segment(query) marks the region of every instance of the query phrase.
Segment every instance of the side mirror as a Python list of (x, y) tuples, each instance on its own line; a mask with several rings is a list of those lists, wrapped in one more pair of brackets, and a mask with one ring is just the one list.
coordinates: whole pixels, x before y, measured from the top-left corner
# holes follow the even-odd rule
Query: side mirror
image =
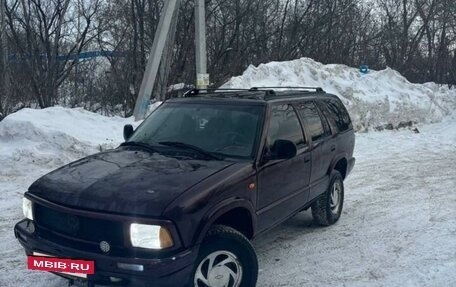
[(134, 133), (134, 129), (132, 125), (128, 124), (129, 125), (125, 125), (124, 128), (123, 132), (123, 136), (126, 142), (127, 141), (128, 141), (133, 134)]
[(277, 160), (278, 159), (290, 159), (296, 156), (297, 154), (297, 148), (295, 144), (291, 141), (287, 140), (276, 140), (273, 146), (272, 151), (275, 155)]

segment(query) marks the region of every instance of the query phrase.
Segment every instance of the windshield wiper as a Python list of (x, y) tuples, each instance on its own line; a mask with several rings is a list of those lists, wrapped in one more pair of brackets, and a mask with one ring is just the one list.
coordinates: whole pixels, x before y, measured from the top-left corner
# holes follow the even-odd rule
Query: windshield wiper
[(147, 149), (153, 152), (157, 152), (157, 151), (154, 146), (150, 145), (146, 143), (131, 141), (127, 142), (125, 142), (120, 145), (121, 146), (132, 146), (141, 147), (145, 149)]
[(182, 149), (189, 150), (199, 153), (201, 155), (217, 160), (221, 160), (225, 159), (223, 157), (210, 152), (196, 146), (189, 144), (181, 142), (177, 142), (168, 141), (164, 142), (159, 142), (160, 145), (162, 145), (180, 148)]

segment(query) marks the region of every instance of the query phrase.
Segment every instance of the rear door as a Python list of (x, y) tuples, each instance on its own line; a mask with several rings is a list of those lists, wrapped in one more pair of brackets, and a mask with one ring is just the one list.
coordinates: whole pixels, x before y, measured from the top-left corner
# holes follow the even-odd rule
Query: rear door
[(297, 109), (306, 129), (309, 138), (311, 142), (310, 148), (312, 161), (312, 167), (310, 179), (310, 191), (309, 200), (314, 199), (325, 191), (329, 184), (329, 179), (328, 172), (331, 161), (336, 151), (335, 143), (332, 139), (331, 131), (328, 123), (325, 117), (321, 113), (314, 101), (309, 100), (300, 103), (297, 107)]
[(339, 99), (336, 98), (332, 99), (326, 99), (319, 101), (318, 105), (320, 109), (325, 116), (327, 118), (333, 132), (332, 140), (334, 145), (336, 146), (336, 154), (334, 158), (338, 159), (341, 158), (346, 158), (350, 162), (353, 156), (353, 152), (355, 143), (355, 137), (352, 123), (349, 115), (347, 111), (342, 102)]
[[(320, 108), (325, 115), (328, 119), (332, 127), (335, 140), (338, 138), (337, 143), (337, 152), (341, 153), (353, 150), (354, 146), (354, 137), (353, 126), (349, 115), (346, 109), (341, 101), (337, 99), (329, 99), (323, 101), (319, 104)], [(349, 157), (353, 156), (350, 153)]]
[(269, 124), (267, 128), (267, 138), (263, 155), (269, 151), (276, 140), (289, 140), (295, 143), (297, 147), (297, 156), (291, 159), (285, 160), (271, 160), (260, 165), (258, 169), (258, 226), (259, 232), (278, 223), (304, 206), (308, 199), (309, 193), (308, 186), (310, 178), (311, 166), (311, 157), (307, 142), (304, 137), (303, 130), (296, 112), (292, 105), (288, 104), (278, 104), (271, 107), (269, 118)]

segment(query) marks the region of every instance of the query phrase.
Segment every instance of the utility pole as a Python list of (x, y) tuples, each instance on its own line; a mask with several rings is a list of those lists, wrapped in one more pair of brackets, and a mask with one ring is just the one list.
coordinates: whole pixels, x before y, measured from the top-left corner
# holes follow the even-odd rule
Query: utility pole
[[(160, 67), (160, 63), (162, 63), (161, 73), (169, 73), (169, 67), (163, 65), (170, 65), (170, 58), (172, 54), (171, 50), (174, 43), (174, 37), (176, 32), (177, 20), (181, 0), (167, 0), (165, 4), (155, 35), (153, 44), (147, 64), (145, 73), (142, 82), (134, 110), (134, 117), (136, 121), (144, 119), (150, 102), (150, 98), (156, 82), (158, 73)], [(206, 26), (205, 0), (195, 0), (195, 35), (196, 57), (196, 75), (197, 73), (196, 86), (199, 89), (206, 89), (210, 82), (209, 75), (207, 71)], [(163, 75), (165, 80), (168, 75)], [(163, 51), (167, 48), (166, 52)]]
[(197, 77), (196, 82), (196, 87), (199, 89), (206, 89), (210, 82), (209, 75), (207, 72), (207, 59), (206, 36), (206, 25), (205, 4), (205, 0), (195, 0), (195, 35), (196, 57), (196, 73)]
[(153, 94), (157, 100), (161, 101), (165, 99), (166, 94), (168, 86), (167, 86), (172, 63), (174, 54), (174, 47), (179, 15), (179, 10), (178, 8), (172, 20), (170, 29), (168, 37), (162, 57), (160, 66), (157, 77), (158, 81), (154, 87)]
[(136, 121), (144, 119), (146, 114), (152, 92), (155, 84), (163, 53), (165, 48), (169, 33), (173, 20), (177, 15), (181, 0), (166, 0), (155, 35), (153, 44), (148, 61), (134, 110), (134, 117)]

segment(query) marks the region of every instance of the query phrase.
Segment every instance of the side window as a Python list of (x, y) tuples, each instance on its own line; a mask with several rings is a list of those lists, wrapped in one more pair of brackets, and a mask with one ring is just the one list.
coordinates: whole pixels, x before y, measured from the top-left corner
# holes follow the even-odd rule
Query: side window
[(332, 135), (331, 134), (331, 130), (330, 125), (328, 121), (327, 116), (323, 114), (321, 107), (316, 103), (313, 104), (317, 106), (317, 108), (320, 112), (319, 114), (322, 121), (322, 122), (324, 129), (325, 133), (324, 136)]
[(284, 105), (273, 106), (271, 113), (270, 122), (267, 137), (267, 143), (270, 150), (274, 144), (276, 140), (289, 140), (295, 143), (298, 149), (304, 147), (306, 144), (302, 130), (299, 120), (295, 111), (291, 105), (286, 104)]
[(330, 132), (328, 124), (326, 120), (323, 122), (318, 110), (317, 106), (312, 102), (306, 102), (298, 105), (298, 110), (304, 122), (309, 131), (313, 141), (317, 141), (325, 137), (330, 135)]
[(316, 103), (318, 107), (326, 119), (327, 120), (323, 122), (325, 123), (326, 122), (329, 126), (330, 131), (334, 132), (332, 133), (336, 133), (338, 132), (338, 128), (335, 120), (334, 117), (329, 111), (326, 105), (326, 102), (318, 101)]
[(335, 122), (339, 131), (342, 132), (347, 130), (351, 128), (351, 121), (348, 113), (346, 109), (343, 105), (339, 100), (326, 100), (325, 102), (328, 110)]

